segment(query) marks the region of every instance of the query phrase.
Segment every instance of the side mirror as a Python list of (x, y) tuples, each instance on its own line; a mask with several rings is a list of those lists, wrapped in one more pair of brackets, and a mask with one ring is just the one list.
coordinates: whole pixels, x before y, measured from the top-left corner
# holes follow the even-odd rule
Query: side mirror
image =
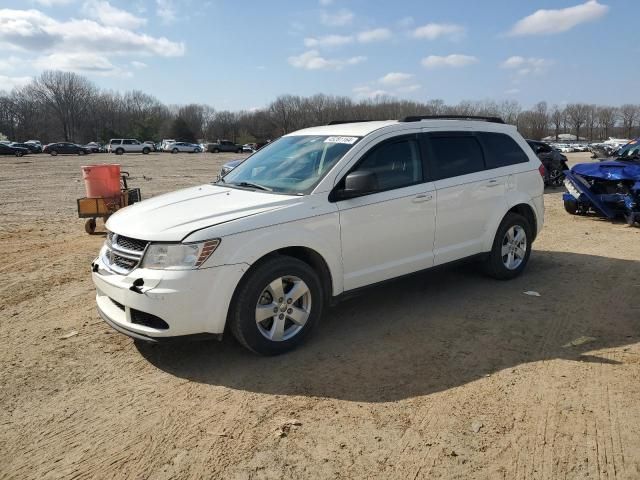
[(377, 175), (373, 172), (364, 170), (349, 173), (345, 179), (345, 185), (344, 189), (336, 191), (336, 199), (341, 200), (352, 198), (376, 191), (378, 187)]

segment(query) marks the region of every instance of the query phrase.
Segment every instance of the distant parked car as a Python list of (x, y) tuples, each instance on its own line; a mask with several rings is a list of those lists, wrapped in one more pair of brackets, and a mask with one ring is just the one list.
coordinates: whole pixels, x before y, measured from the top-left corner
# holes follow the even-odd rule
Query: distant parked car
[(255, 144), (246, 144), (242, 145), (242, 153), (253, 153), (256, 151)]
[(106, 152), (104, 146), (96, 142), (91, 142), (85, 145), (85, 147), (89, 149), (92, 153), (102, 153)]
[(29, 153), (41, 153), (42, 151), (42, 147), (35, 144), (34, 144), (14, 142), (10, 144), (11, 146), (16, 147), (25, 148), (29, 150)]
[(232, 142), (227, 140), (222, 140), (215, 143), (210, 143), (208, 146), (208, 151), (212, 153), (226, 152), (230, 152), (243, 153), (243, 147)]
[(140, 153), (147, 154), (151, 152), (151, 146), (142, 143), (135, 139), (110, 139), (109, 145), (107, 149), (109, 153), (114, 153), (117, 155), (121, 155), (125, 153)]
[(166, 147), (169, 144), (175, 143), (177, 141), (174, 139), (163, 139), (160, 143), (159, 151), (167, 151)]
[(0, 155), (13, 155), (17, 157), (21, 157), (29, 153), (28, 149), (23, 147), (19, 147), (3, 143), (0, 143)]
[(552, 148), (549, 144), (540, 141), (530, 140), (526, 141), (545, 167), (545, 174), (544, 179), (545, 185), (557, 187), (563, 184), (565, 176), (564, 172), (568, 170), (567, 157), (558, 151)]
[(74, 143), (66, 142), (59, 142), (57, 143), (53, 143), (46, 145), (43, 149), (43, 153), (48, 153), (53, 156), (60, 154), (72, 154), (83, 155), (91, 153), (91, 150), (83, 146)]
[(196, 144), (184, 142), (176, 142), (169, 144), (165, 147), (165, 151), (168, 151), (175, 154), (180, 152), (193, 153), (198, 153), (202, 151), (200, 145)]
[(246, 159), (241, 159), (237, 160), (233, 160), (226, 163), (223, 166), (220, 173), (220, 177), (223, 177), (232, 170), (245, 160)]
[(144, 144), (149, 146), (153, 152), (157, 151), (156, 143), (152, 141), (145, 141)]

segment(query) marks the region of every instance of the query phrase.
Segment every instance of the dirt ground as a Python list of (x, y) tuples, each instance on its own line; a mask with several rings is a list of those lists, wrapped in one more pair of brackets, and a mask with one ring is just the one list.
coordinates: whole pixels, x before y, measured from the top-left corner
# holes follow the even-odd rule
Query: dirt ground
[[(79, 165), (119, 160), (146, 197), (211, 180), (231, 154), (154, 155), (113, 157), (38, 156), (0, 158), (0, 252), (0, 276), (0, 478), (24, 479), (91, 478), (280, 478), (639, 479), (640, 471), (640, 229), (594, 218), (572, 217), (563, 211), (560, 190), (546, 192), (546, 227), (536, 242), (526, 274), (511, 282), (487, 280), (472, 264), (431, 272), (372, 289), (329, 310), (313, 337), (298, 351), (275, 358), (261, 358), (246, 352), (228, 335), (223, 341), (161, 346), (138, 345), (104, 325), (96, 313), (89, 266), (105, 237), (86, 235), (76, 213), (75, 199), (83, 194)], [(587, 154), (569, 154), (573, 162), (588, 159)], [(523, 294), (529, 290), (540, 292), (540, 298)]]

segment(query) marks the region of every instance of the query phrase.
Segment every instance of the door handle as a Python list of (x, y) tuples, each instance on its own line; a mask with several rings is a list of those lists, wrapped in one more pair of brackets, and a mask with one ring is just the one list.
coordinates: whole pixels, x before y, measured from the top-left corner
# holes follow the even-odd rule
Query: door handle
[(489, 188), (496, 187), (504, 184), (496, 179), (491, 179), (486, 182), (486, 186)]
[(416, 195), (413, 199), (413, 203), (419, 203), (429, 201), (433, 199), (433, 195), (425, 193), (426, 194), (420, 194)]

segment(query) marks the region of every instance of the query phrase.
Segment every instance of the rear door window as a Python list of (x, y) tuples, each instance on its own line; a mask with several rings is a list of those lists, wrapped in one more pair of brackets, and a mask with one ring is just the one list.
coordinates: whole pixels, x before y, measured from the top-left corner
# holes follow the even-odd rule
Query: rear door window
[[(478, 132), (477, 135), (483, 145), (485, 152), (485, 159), (487, 168), (492, 169), (522, 163), (528, 162), (529, 158), (512, 137), (506, 134), (493, 132)], [(535, 144), (534, 147), (538, 146), (541, 144)]]
[(478, 141), (473, 134), (468, 133), (448, 132), (447, 133), (427, 134), (428, 154), (433, 171), (433, 175), (435, 180), (443, 179), (460, 176), (484, 170), (485, 166), (483, 151)]

